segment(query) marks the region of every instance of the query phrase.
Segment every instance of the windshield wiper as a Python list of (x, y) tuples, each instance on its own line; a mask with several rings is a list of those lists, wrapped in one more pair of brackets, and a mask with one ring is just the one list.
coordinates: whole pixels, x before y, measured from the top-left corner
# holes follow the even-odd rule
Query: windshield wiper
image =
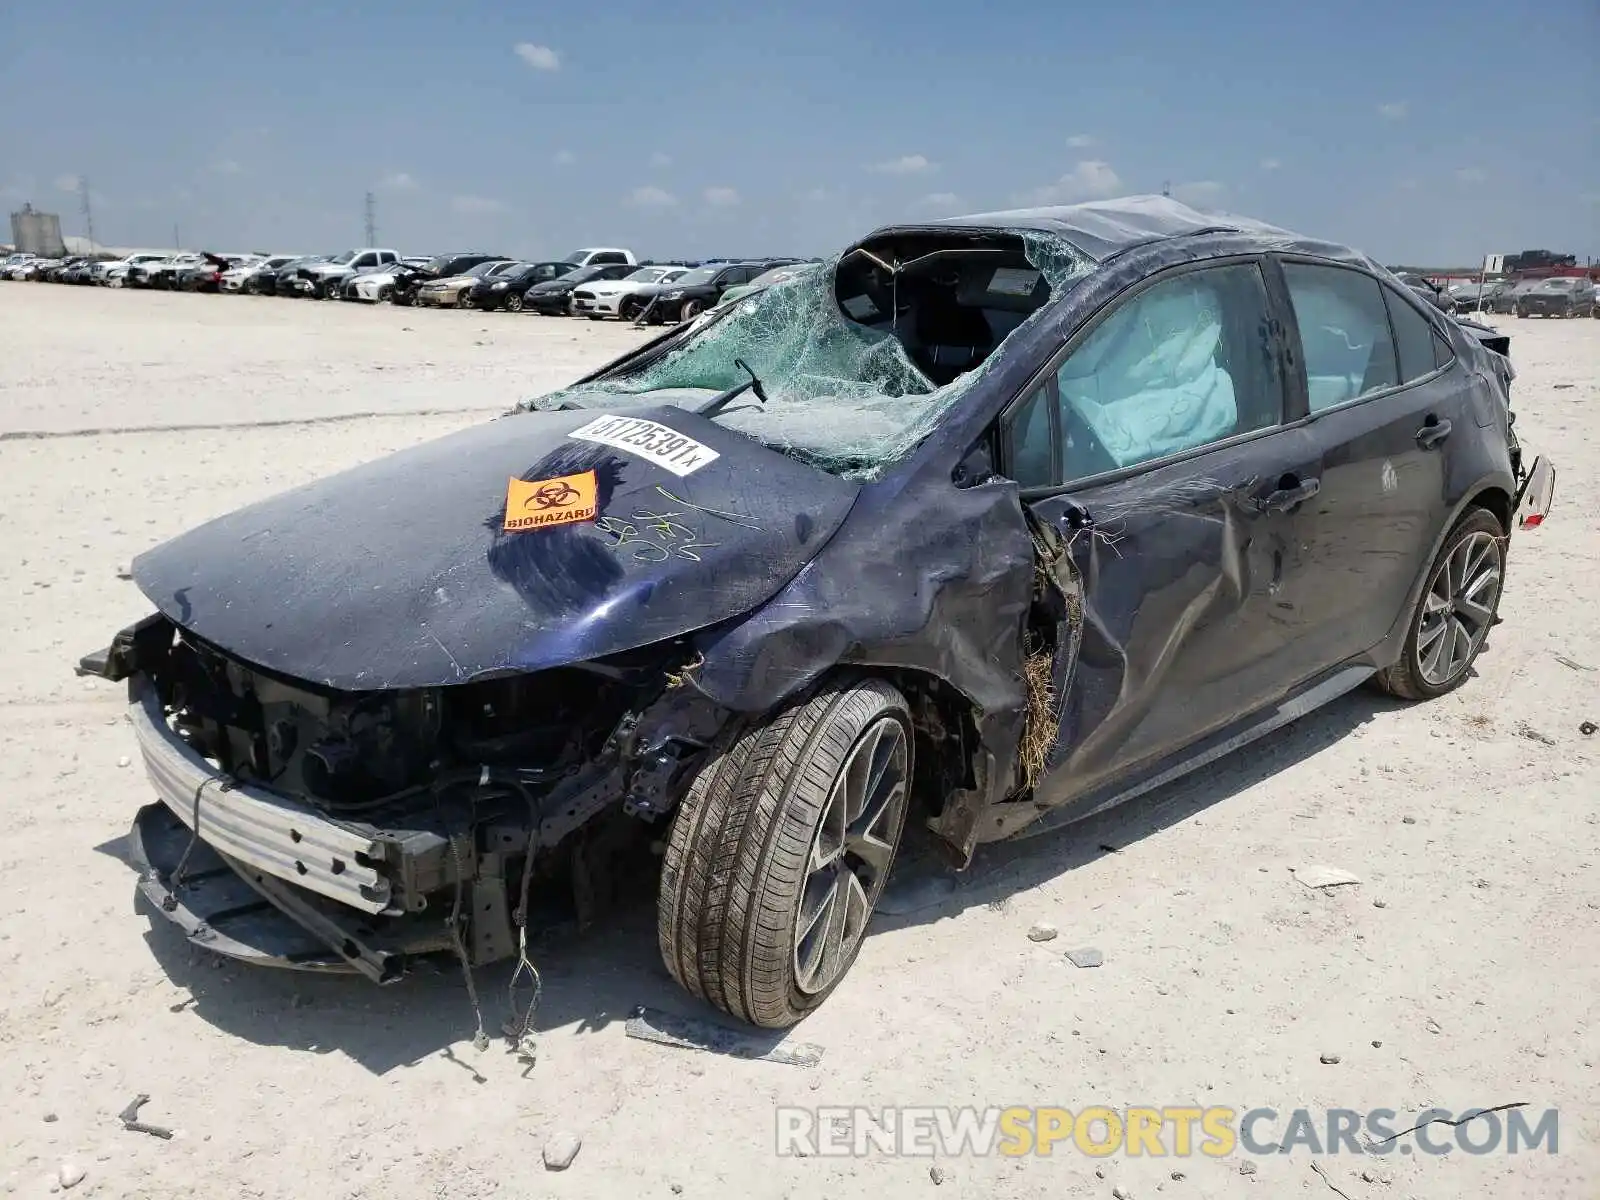
[(763, 405), (767, 402), (767, 396), (759, 378), (742, 358), (736, 358), (733, 363), (748, 374), (750, 378), (714, 396), (696, 410), (697, 414), (708, 418), (716, 416), (729, 404), (747, 391), (752, 391)]

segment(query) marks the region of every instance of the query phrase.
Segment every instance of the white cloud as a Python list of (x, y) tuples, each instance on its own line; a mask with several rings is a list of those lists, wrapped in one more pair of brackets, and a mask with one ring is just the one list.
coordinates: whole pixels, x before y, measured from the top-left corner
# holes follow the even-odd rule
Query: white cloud
[(739, 205), (742, 199), (738, 191), (731, 187), (715, 186), (705, 189), (703, 195), (706, 203), (714, 207), (731, 207)]
[(1404, 119), (1408, 113), (1408, 104), (1402, 101), (1381, 104), (1377, 106), (1377, 112), (1384, 119), (1390, 121), (1398, 121)]
[(463, 215), (488, 215), (507, 212), (507, 205), (501, 200), (469, 194), (452, 196), (451, 207), (457, 213)]
[(957, 194), (950, 192), (927, 193), (915, 202), (915, 207), (922, 210), (948, 216), (954, 215), (961, 205), (961, 199)]
[(1172, 188), (1173, 197), (1188, 204), (1203, 205), (1214, 204), (1220, 201), (1227, 193), (1227, 185), (1213, 180), (1202, 180), (1179, 183)]
[(1457, 179), (1464, 183), (1481, 183), (1487, 181), (1488, 175), (1484, 169), (1477, 167), (1465, 167), (1458, 169), (1455, 173)]
[(825, 187), (814, 187), (800, 194), (799, 199), (805, 203), (820, 204), (831, 202), (836, 198), (836, 193)]
[(1065, 142), (1068, 147), (1080, 149), (1088, 148), (1097, 144), (1097, 138), (1092, 135), (1084, 133), (1079, 133), (1068, 137)]
[(568, 149), (563, 149), (556, 152), (552, 160), (556, 166), (566, 166), (574, 164), (577, 160), (576, 155)]
[(908, 175), (924, 173), (936, 169), (936, 164), (921, 154), (910, 154), (874, 164), (870, 169), (880, 173), (895, 175)]
[(81, 186), (80, 176), (73, 174), (64, 174), (54, 179), (54, 187), (59, 191), (66, 193), (76, 193)]
[(1085, 160), (1077, 163), (1072, 169), (1053, 182), (1020, 194), (1018, 198), (1021, 202), (1034, 205), (1060, 204), (1115, 195), (1122, 187), (1122, 181), (1110, 164), (1100, 160)]
[(237, 175), (243, 172), (244, 168), (237, 160), (225, 158), (213, 162), (210, 169), (215, 173), (221, 175)]
[(654, 185), (646, 185), (634, 189), (629, 197), (629, 203), (638, 207), (670, 207), (677, 204), (677, 198), (666, 190)]
[(659, 168), (669, 167), (673, 161), (670, 155), (660, 151), (656, 151), (651, 155), (649, 161), (651, 166)]
[(528, 42), (520, 42), (513, 47), (514, 53), (533, 69), (543, 71), (557, 71), (560, 67), (560, 55), (550, 47)]
[(1270, 157), (1261, 159), (1259, 166), (1262, 171), (1269, 172), (1278, 170), (1283, 164), (1280, 159)]
[(380, 190), (395, 191), (412, 191), (417, 189), (419, 185), (417, 181), (411, 174), (401, 171), (391, 171), (382, 178), (377, 185)]

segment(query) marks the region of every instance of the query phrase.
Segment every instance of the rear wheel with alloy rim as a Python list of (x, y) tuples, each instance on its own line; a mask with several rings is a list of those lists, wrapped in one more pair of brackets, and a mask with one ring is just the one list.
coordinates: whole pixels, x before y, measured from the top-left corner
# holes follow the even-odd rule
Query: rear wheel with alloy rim
[(1432, 567), (1412, 621), (1400, 662), (1379, 673), (1377, 681), (1384, 690), (1408, 700), (1433, 699), (1457, 688), (1466, 678), (1495, 621), (1504, 578), (1506, 538), (1499, 521), (1484, 508), (1470, 509), (1451, 532)]
[(853, 964), (891, 868), (906, 817), (912, 766), (909, 711), (902, 695), (886, 681), (870, 678), (829, 684), (761, 724), (741, 727), (724, 738), (692, 783), (676, 815), (665, 856), (658, 905), (658, 934), (663, 960), (678, 982), (694, 995), (753, 1025), (775, 1028), (791, 1026), (823, 1002)]

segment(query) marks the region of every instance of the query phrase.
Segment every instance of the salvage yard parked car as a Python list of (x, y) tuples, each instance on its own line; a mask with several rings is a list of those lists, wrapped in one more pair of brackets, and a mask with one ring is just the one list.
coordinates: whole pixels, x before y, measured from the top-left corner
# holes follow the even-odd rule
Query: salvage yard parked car
[(388, 300), (402, 271), (416, 271), (425, 267), (431, 259), (424, 257), (407, 257), (385, 267), (353, 275), (344, 281), (340, 293), (342, 299), (350, 301), (377, 303)]
[[(330, 300), (339, 298), (344, 281), (362, 273), (390, 268), (399, 262), (399, 254), (392, 249), (366, 248), (347, 251), (300, 265), (287, 280), (296, 294), (312, 298)], [(279, 292), (284, 291), (281, 278)]]
[(1512, 286), (1504, 281), (1490, 281), (1482, 282), (1470, 281), (1456, 284), (1447, 289), (1447, 297), (1450, 303), (1450, 311), (1459, 314), (1467, 314), (1480, 311), (1490, 311), (1495, 297)]
[(1595, 286), (1586, 278), (1566, 277), (1545, 278), (1516, 298), (1516, 315), (1520, 318), (1535, 316), (1571, 318), (1589, 315), (1595, 300)]
[(188, 269), (206, 264), (206, 258), (201, 254), (184, 252), (130, 266), (125, 278), (125, 286), (132, 288), (145, 288), (169, 291), (179, 273)]
[(751, 293), (798, 276), (817, 267), (819, 263), (814, 260), (779, 264), (757, 276), (748, 283), (731, 287), (723, 292), (718, 304), (728, 304), (736, 302)]
[(573, 315), (584, 315), (593, 320), (615, 317), (632, 321), (641, 313), (648, 302), (685, 274), (690, 268), (680, 264), (646, 265), (616, 280), (592, 280), (574, 289), (572, 300)]
[(248, 277), (244, 290), (253, 294), (267, 296), (291, 294), (287, 286), (287, 281), (293, 278), (300, 267), (320, 261), (322, 256), (302, 256), (292, 258), (276, 267), (261, 270)]
[(883, 227), (822, 266), (669, 331), (572, 385), (504, 416), (222, 516), (136, 557), (132, 576), (157, 611), (81, 661), (80, 672), (128, 682), (130, 718), (157, 799), (137, 813), (129, 845), (143, 893), (200, 946), (248, 961), (396, 979), (418, 955), (453, 954), (463, 970), (512, 956), (543, 903), (566, 891), (583, 919), (659, 849), (658, 939), (668, 970), (692, 993), (757, 1026), (790, 1026), (824, 1001), (855, 960), (908, 821), (918, 821), (963, 865), (981, 843), (1072, 821), (1149, 790), (1368, 682), (1413, 701), (1464, 685), (1495, 621), (1513, 529), (1543, 520), (1555, 482), (1544, 460), (1528, 462), (1512, 430), (1507, 337), (1436, 312), (1364, 255), (1253, 222), (1145, 197)]
[(702, 312), (716, 305), (728, 289), (749, 283), (767, 270), (772, 264), (764, 261), (704, 266), (684, 273), (654, 297), (646, 317), (648, 323), (657, 324), (663, 321), (689, 321)]
[(542, 315), (567, 315), (573, 310), (573, 291), (580, 285), (596, 282), (622, 279), (636, 268), (631, 264), (614, 263), (579, 267), (560, 277), (530, 286), (523, 294), (523, 307)]
[(249, 292), (253, 290), (252, 283), (259, 275), (268, 272), (273, 272), (297, 260), (297, 256), (287, 255), (275, 255), (253, 261), (246, 260), (233, 266), (222, 273), (220, 280), (220, 290), (226, 292)]
[(512, 275), (523, 265), (514, 260), (485, 261), (460, 274), (432, 280), (422, 284), (415, 292), (414, 303), (420, 306), (447, 307), (469, 307), (469, 293), (472, 286), (482, 280)]
[(1487, 306), (1488, 312), (1504, 315), (1514, 315), (1517, 310), (1517, 305), (1522, 296), (1539, 284), (1540, 280), (1522, 280), (1513, 282), (1492, 296)]
[(167, 256), (158, 252), (136, 252), (119, 259), (109, 260), (98, 264), (91, 275), (93, 281), (108, 287), (124, 287), (126, 274), (131, 267), (142, 264), (159, 260)]
[(413, 304), (417, 291), (430, 281), (461, 275), (467, 271), (484, 263), (509, 261), (504, 256), (479, 252), (465, 252), (435, 256), (420, 268), (397, 267), (394, 272), (395, 278), (388, 297), (390, 302), (398, 306), (409, 306)]
[(517, 264), (517, 269), (499, 272), (490, 277), (477, 280), (468, 291), (466, 300), (475, 307), (485, 311), (503, 309), (513, 312), (521, 311), (525, 294), (529, 287), (558, 278), (579, 269), (571, 263), (559, 261)]

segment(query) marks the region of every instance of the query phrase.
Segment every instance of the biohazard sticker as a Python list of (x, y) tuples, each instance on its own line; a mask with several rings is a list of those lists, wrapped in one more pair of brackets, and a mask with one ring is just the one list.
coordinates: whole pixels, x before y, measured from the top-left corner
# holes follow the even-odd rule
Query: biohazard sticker
[(595, 471), (591, 469), (582, 473), (535, 481), (512, 478), (508, 485), (504, 525), (504, 532), (520, 532), (555, 525), (594, 520), (597, 512), (597, 483)]

